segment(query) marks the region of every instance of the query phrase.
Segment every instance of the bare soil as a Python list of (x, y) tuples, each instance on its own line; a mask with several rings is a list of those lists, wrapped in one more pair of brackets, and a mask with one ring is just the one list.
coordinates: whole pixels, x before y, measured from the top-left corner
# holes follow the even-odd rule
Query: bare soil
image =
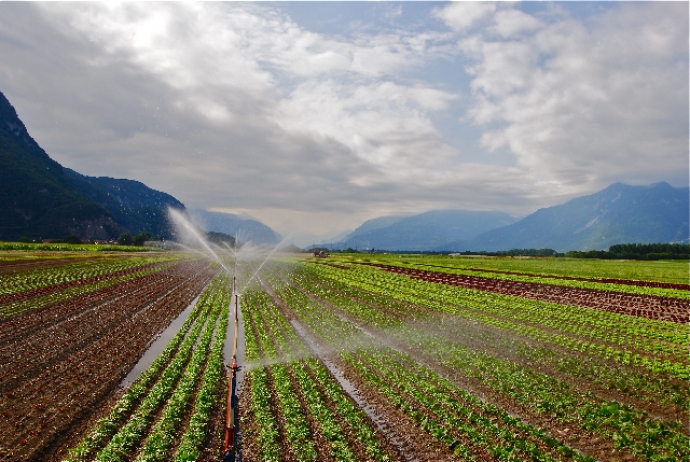
[[(76, 308), (68, 302), (48, 312), (55, 316), (44, 316), (39, 329), (27, 322), (13, 326), (24, 330), (22, 336), (8, 334), (12, 329), (3, 329), (9, 321), (0, 322), (0, 332), (6, 333), (0, 340), (0, 350), (10, 368), (0, 385), (3, 393), (0, 403), (3, 418), (0, 422), (0, 460), (57, 460), (63, 453), (68, 442), (74, 442), (75, 436), (95, 421), (119, 391), (118, 385), (144, 352), (156, 334), (162, 330), (203, 290), (215, 273), (202, 262), (187, 262), (138, 280), (107, 288)], [(41, 320), (32, 313), (22, 320)]]
[(605, 311), (679, 323), (690, 323), (690, 301), (678, 298), (633, 294), (611, 291), (577, 288), (528, 282), (510, 281), (484, 277), (461, 275), (370, 263), (365, 265), (377, 267), (393, 273), (406, 275), (415, 279), (466, 288), (573, 306), (592, 308)]

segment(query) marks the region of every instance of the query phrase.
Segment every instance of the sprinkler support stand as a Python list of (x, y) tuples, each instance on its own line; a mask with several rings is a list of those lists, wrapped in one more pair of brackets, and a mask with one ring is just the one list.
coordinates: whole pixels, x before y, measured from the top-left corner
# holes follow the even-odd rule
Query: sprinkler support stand
[[(232, 352), (232, 361), (228, 376), (228, 385), (227, 404), (225, 432), (223, 444), (223, 462), (235, 462), (236, 445), (235, 436), (235, 426), (237, 401), (236, 390), (236, 373), (239, 368), (236, 362), (236, 353), (237, 349), (239, 320), (238, 318), (239, 304), (239, 294), (233, 293), (235, 304), (235, 322)], [(233, 285), (235, 280), (233, 277)]]

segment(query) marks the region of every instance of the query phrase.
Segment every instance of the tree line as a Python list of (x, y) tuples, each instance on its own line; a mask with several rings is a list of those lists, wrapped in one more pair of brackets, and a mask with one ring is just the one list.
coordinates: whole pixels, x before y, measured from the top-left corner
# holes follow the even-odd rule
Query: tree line
[(690, 244), (668, 243), (641, 244), (636, 243), (634, 244), (621, 244), (610, 246), (608, 251), (602, 250), (580, 251), (570, 251), (565, 254), (566, 257), (583, 258), (618, 259), (649, 260), (674, 259), (690, 259)]

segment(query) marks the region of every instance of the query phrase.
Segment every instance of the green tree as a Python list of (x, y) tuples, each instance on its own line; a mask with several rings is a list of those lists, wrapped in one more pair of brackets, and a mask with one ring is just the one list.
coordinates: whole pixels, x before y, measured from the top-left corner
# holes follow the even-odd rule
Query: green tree
[(74, 235), (73, 235), (69, 234), (71, 235), (66, 236), (63, 240), (64, 243), (73, 244), (81, 244), (82, 242), (80, 238)]
[(152, 236), (151, 233), (145, 232), (143, 232), (133, 237), (133, 245), (138, 246), (143, 246), (146, 241), (151, 240)]
[(124, 233), (119, 236), (118, 240), (118, 244), (121, 245), (133, 245), (134, 241), (134, 239), (130, 233)]

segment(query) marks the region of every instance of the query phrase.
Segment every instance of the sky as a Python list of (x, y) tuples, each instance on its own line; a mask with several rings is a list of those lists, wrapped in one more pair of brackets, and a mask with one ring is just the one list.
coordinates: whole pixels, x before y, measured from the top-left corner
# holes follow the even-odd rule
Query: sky
[(0, 3), (0, 90), (10, 101), (34, 138), (54, 160), (85, 175), (133, 179), (174, 196), (190, 208), (250, 214), (283, 234), (325, 239), (374, 217), (447, 209), (507, 211), (516, 218), (600, 190), (613, 183), (648, 184), (663, 181), (686, 187), (689, 181), (688, 2), (453, 2), (374, 2), (88, 3)]

